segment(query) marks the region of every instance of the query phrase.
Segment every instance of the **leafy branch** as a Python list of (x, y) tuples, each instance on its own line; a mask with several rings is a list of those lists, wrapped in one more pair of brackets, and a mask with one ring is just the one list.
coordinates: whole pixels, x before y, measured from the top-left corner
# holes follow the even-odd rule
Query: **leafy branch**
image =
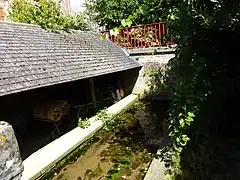
[(11, 3), (11, 9), (8, 18), (13, 21), (18, 22), (33, 24), (39, 25), (45, 29), (50, 30), (66, 30), (70, 29), (83, 30), (87, 29), (89, 27), (85, 21), (85, 16), (81, 13), (74, 16), (67, 14), (63, 13), (60, 5), (55, 2), (56, 1), (50, 0), (33, 1), (31, 0), (13, 0)]

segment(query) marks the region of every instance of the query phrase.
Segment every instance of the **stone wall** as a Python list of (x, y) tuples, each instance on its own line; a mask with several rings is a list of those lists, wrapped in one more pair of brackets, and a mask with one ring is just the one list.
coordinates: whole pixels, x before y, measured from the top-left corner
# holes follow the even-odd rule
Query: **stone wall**
[(23, 170), (23, 166), (21, 156), (20, 158), (20, 153), (18, 145), (13, 129), (8, 123), (1, 121), (0, 122), (0, 179), (5, 180), (20, 180), (21, 178), (21, 174)]
[[(141, 125), (144, 130), (145, 136), (147, 140), (148, 138), (148, 144), (150, 145), (159, 146), (165, 141), (167, 141), (168, 132), (167, 130), (167, 126), (164, 120), (165, 119), (164, 115), (165, 111), (164, 107), (161, 107), (162, 102), (159, 101), (156, 105), (156, 103), (151, 103), (151, 105), (147, 108), (149, 108), (146, 112), (140, 111), (137, 114), (137, 116)], [(138, 60), (143, 66), (139, 74), (133, 93), (142, 93), (145, 91), (143, 90), (148, 90), (148, 77), (144, 76), (144, 71), (146, 70), (160, 67), (168, 63), (169, 60), (175, 56), (174, 54), (162, 54), (158, 55), (147, 55), (135, 56)], [(156, 108), (157, 105), (157, 110)]]
[(176, 55), (172, 54), (159, 54), (157, 55), (147, 55), (135, 56), (135, 57), (143, 66), (144, 67), (140, 70), (138, 79), (137, 80), (136, 84), (134, 88), (133, 93), (139, 93), (145, 91), (143, 90), (147, 90), (147, 86), (148, 78), (146, 77), (144, 77), (144, 71), (151, 68), (155, 68), (164, 65), (162, 64), (167, 64), (168, 61)]

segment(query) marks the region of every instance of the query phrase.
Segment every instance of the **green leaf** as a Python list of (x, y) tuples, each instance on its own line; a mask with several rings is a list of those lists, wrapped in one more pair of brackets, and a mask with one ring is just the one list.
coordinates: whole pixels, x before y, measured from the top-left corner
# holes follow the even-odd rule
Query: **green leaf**
[(149, 11), (150, 8), (149, 7), (147, 4), (143, 4), (141, 7), (143, 12), (143, 14)]
[(193, 117), (195, 117), (194, 113), (190, 112), (188, 112), (188, 116)]
[(120, 32), (122, 28), (118, 27), (117, 29), (117, 27), (113, 29), (115, 32), (119, 34), (119, 32)]
[(102, 40), (106, 39), (106, 34), (102, 34), (104, 35), (100, 35), (100, 39)]
[(177, 147), (175, 143), (173, 143), (173, 147), (177, 152), (181, 152), (182, 150), (182, 148), (181, 147)]
[(173, 180), (171, 176), (168, 174), (164, 176), (164, 180)]
[(188, 116), (186, 119), (187, 122), (189, 123), (193, 121), (193, 118)]
[(181, 127), (184, 127), (185, 124), (184, 119), (180, 119), (179, 122)]
[(176, 140), (178, 144), (180, 141), (180, 140), (177, 136)]
[(125, 27), (127, 26), (126, 20), (124, 18), (121, 22), (122, 26)]
[(114, 36), (113, 35), (115, 36), (119, 34), (119, 32), (112, 29), (111, 31), (110, 29), (110, 35)]
[(142, 7), (143, 6), (139, 6), (139, 11), (142, 15), (144, 12), (144, 11)]
[(187, 142), (180, 142), (181, 147), (182, 146), (186, 146)]
[(126, 19), (126, 26), (130, 27), (132, 25), (132, 21), (129, 17), (129, 19)]
[(185, 142), (189, 141), (191, 139), (186, 135), (182, 135), (182, 140)]

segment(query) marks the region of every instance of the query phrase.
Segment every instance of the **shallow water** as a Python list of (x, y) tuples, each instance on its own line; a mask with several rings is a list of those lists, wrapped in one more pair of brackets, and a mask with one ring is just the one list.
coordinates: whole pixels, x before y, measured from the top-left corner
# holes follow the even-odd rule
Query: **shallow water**
[(143, 130), (138, 122), (130, 128), (129, 126), (126, 130), (122, 130), (112, 135), (108, 138), (104, 137), (101, 138), (106, 140), (101, 140), (95, 143), (88, 149), (86, 153), (78, 158), (77, 161), (64, 167), (52, 180), (89, 180), (112, 179), (118, 180), (122, 179), (135, 180), (141, 180), (155, 154), (157, 149), (156, 147), (148, 146), (144, 135)]
[(125, 112), (123, 117), (121, 117), (118, 123), (125, 123), (117, 132), (100, 133), (100, 140), (91, 145), (85, 154), (79, 157), (76, 162), (68, 165), (52, 178), (54, 180), (99, 180), (103, 179), (112, 180), (121, 180), (125, 179), (130, 180), (141, 180), (144, 176), (163, 139), (163, 133), (162, 122), (164, 117), (161, 113), (164, 111), (158, 111), (159, 103), (154, 103), (149, 110), (152, 112), (141, 112), (133, 111)]

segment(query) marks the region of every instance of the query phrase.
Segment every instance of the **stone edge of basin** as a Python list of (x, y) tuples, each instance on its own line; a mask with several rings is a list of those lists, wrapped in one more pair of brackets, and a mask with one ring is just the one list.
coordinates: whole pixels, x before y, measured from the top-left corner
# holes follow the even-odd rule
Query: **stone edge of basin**
[[(160, 159), (162, 158), (154, 158), (151, 163), (146, 174), (144, 178), (144, 180), (164, 180), (165, 172), (165, 166), (164, 162)], [(159, 149), (156, 154), (160, 154), (161, 149)]]
[[(97, 115), (90, 118), (91, 124), (88, 128), (84, 129), (77, 127), (69, 132), (48, 144), (31, 155), (27, 159), (23, 161), (24, 169), (21, 180), (30, 180), (37, 179), (41, 178), (44, 174), (50, 170), (61, 160), (69, 154), (83, 143), (88, 139), (94, 135), (94, 133), (98, 131), (104, 124), (100, 121), (94, 121), (97, 119)], [(131, 94), (126, 97), (115, 104), (106, 109), (107, 111), (114, 116), (118, 115), (122, 111), (130, 106), (138, 99), (138, 95), (134, 94)]]

